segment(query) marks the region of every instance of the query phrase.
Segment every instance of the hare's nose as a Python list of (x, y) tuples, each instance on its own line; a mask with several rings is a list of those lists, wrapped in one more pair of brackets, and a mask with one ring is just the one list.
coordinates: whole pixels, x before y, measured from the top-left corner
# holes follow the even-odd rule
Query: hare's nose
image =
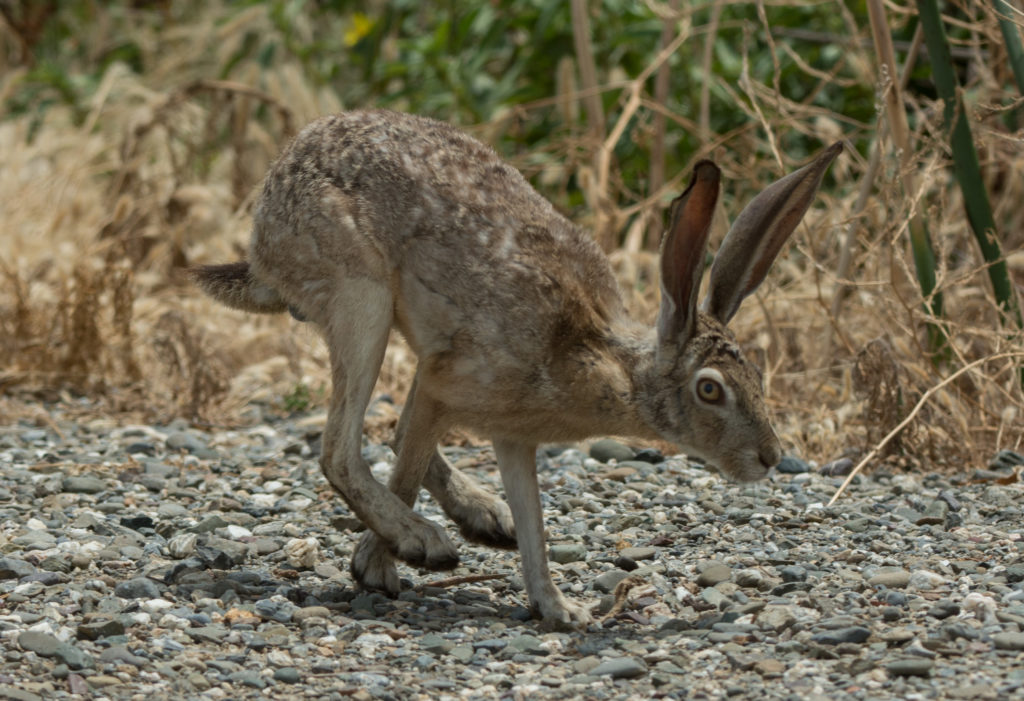
[(777, 443), (767, 448), (762, 448), (759, 454), (759, 460), (766, 470), (771, 468), (778, 464), (781, 460), (781, 449)]

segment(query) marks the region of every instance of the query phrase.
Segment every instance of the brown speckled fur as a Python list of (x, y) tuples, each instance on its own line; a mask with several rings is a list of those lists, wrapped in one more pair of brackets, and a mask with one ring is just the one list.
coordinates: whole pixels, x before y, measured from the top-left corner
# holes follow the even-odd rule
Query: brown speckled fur
[[(298, 135), (271, 169), (256, 207), (249, 262), (197, 268), (194, 275), (204, 290), (230, 306), (260, 312), (292, 311), (322, 330), (330, 351), (334, 384), (322, 459), (324, 474), (369, 529), (355, 550), (351, 571), (365, 586), (398, 592), (394, 556), (423, 568), (453, 568), (459, 556), (443, 529), (410, 509), (424, 485), (471, 540), (520, 549), (529, 601), (544, 619), (565, 625), (590, 621), (588, 609), (564, 599), (548, 574), (534, 454), (538, 443), (610, 434), (667, 439), (741, 480), (762, 477), (782, 454), (764, 407), (759, 372), (740, 355), (725, 324), (743, 297), (755, 288), (813, 197), (825, 167), (839, 151), (835, 146), (810, 165), (776, 183), (747, 207), (722, 248), (732, 247), (729, 261), (717, 261), (707, 306), (718, 314), (697, 312), (696, 299), (704, 248), (718, 190), (718, 169), (708, 162), (699, 163), (689, 189), (677, 201), (665, 246), (663, 307), (656, 331), (629, 320), (607, 259), (590, 236), (565, 219), (490, 148), (446, 124), (410, 115), (370, 110), (319, 119)], [(397, 460), (387, 489), (374, 480), (360, 454), (362, 420), (392, 326), (400, 330), (418, 356), (417, 374), (396, 434)], [(492, 437), (509, 505), (487, 493), (443, 460), (436, 441), (454, 424)], [(698, 396), (698, 383), (721, 388), (713, 403)]]

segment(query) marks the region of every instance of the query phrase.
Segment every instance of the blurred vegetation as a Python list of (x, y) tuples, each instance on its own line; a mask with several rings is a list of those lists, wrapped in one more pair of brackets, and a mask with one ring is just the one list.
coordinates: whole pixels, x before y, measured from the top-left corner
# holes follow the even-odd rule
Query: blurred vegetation
[[(612, 256), (630, 302), (641, 316), (656, 306), (656, 267), (649, 264), (660, 237), (663, 212), (697, 159), (711, 157), (724, 169), (723, 212), (733, 217), (755, 192), (832, 141), (844, 138), (850, 146), (827, 175), (820, 197), (758, 299), (737, 322), (737, 336), (765, 367), (773, 399), (793, 423), (779, 430), (805, 452), (839, 450), (851, 415), (899, 422), (909, 404), (950, 369), (986, 357), (995, 358), (937, 396), (945, 408), (919, 416), (918, 433), (953, 454), (981, 441), (1023, 441), (1019, 331), (999, 332), (1000, 309), (956, 185), (947, 123), (913, 1), (884, 3), (883, 30), (896, 55), (891, 68), (879, 65), (865, 1), (585, 0), (363, 0), (139, 0), (125, 1), (0, 0), (0, 201), (0, 217), (11, 245), (0, 253), (0, 357), (0, 387), (34, 383), (106, 392), (129, 385), (152, 405), (157, 368), (173, 368), (163, 407), (199, 416), (227, 392), (241, 402), (268, 378), (281, 388), (270, 403), (294, 409), (318, 402), (324, 363), (283, 336), (287, 319), (225, 321), (180, 280), (180, 268), (195, 261), (243, 256), (253, 192), (282, 143), (307, 121), (339, 109), (378, 107), (414, 112), (457, 123), (493, 146), (571, 218), (590, 229)], [(1010, 280), (1004, 310), (1024, 282), (1024, 161), (1021, 157), (1021, 98), (1014, 86), (1024, 15), (1019, 0), (953, 0), (940, 6), (960, 99), (956, 111), (969, 122)], [(851, 411), (859, 400), (853, 369), (877, 338), (900, 406)], [(928, 232), (931, 260), (926, 291), (916, 283), (910, 231)], [(938, 365), (926, 331), (940, 327), (949, 347)], [(720, 241), (727, 215), (711, 237)]]

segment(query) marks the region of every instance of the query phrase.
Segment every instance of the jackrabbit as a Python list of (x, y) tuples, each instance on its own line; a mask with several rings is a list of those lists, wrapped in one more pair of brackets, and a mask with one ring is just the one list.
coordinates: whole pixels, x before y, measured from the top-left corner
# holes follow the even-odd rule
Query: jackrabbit
[[(545, 621), (581, 626), (591, 619), (587, 608), (566, 600), (552, 581), (547, 562), (535, 457), (538, 444), (612, 434), (670, 441), (740, 481), (760, 478), (780, 460), (781, 450), (764, 405), (759, 370), (745, 360), (726, 325), (741, 303), (762, 281), (776, 255), (814, 198), (825, 169), (843, 147), (835, 143), (808, 165), (771, 185), (744, 209), (721, 246), (710, 275), (710, 291), (700, 312), (697, 307), (706, 243), (719, 190), (719, 169), (708, 160), (696, 164), (688, 189), (674, 201), (662, 250), (662, 302), (655, 330), (629, 320), (606, 257), (590, 236), (569, 222), (488, 147), (447, 124), (420, 117), (384, 111), (342, 113), (313, 122), (296, 137), (270, 171), (256, 205), (249, 261), (199, 267), (192, 272), (204, 291), (229, 306), (252, 312), (291, 312), (321, 329), (330, 351), (333, 391), (323, 443), (322, 468), (327, 479), (368, 527), (353, 556), (351, 571), (362, 585), (396, 594), (401, 589), (393, 557), (426, 569), (454, 568), (459, 557), (445, 530), (411, 510), (422, 484), (471, 541), (520, 549), (529, 604)], [(416, 375), (396, 432), (396, 462), (387, 488), (374, 479), (360, 452), (363, 418), (393, 326), (401, 332), (419, 357)], [(509, 506), (452, 467), (438, 451), (438, 440), (456, 424), (492, 438)]]

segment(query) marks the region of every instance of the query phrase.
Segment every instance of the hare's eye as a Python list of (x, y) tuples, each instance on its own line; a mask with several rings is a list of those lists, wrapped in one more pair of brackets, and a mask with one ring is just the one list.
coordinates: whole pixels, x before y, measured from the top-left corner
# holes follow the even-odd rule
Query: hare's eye
[(705, 378), (698, 381), (697, 388), (697, 394), (703, 400), (710, 403), (716, 403), (722, 400), (723, 394), (723, 389), (719, 382)]

